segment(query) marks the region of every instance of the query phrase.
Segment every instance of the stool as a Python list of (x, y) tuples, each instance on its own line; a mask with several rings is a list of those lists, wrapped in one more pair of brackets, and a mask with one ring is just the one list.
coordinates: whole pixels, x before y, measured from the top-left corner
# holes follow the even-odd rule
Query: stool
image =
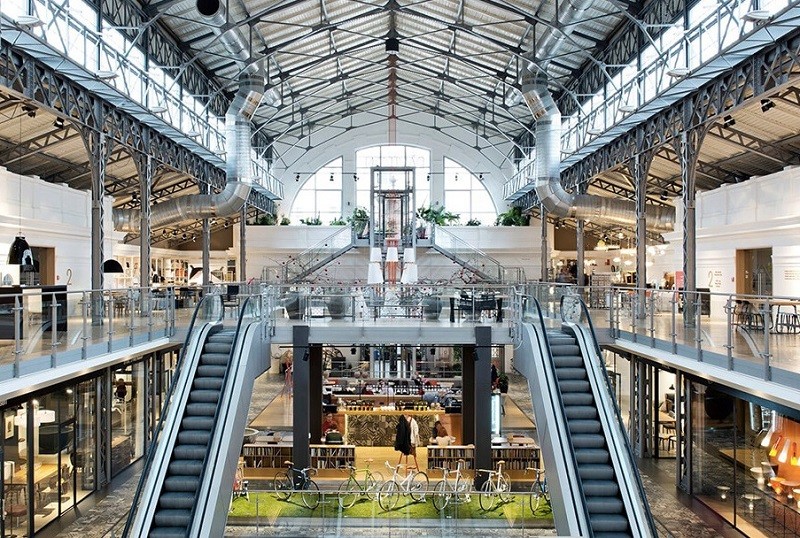
[(747, 506), (750, 511), (754, 511), (755, 502), (759, 500), (760, 496), (756, 494), (747, 494), (743, 495), (743, 500), (747, 501)]
[(725, 485), (720, 485), (716, 487), (716, 488), (719, 494), (721, 500), (726, 500), (728, 496), (730, 489), (730, 487)]
[[(27, 515), (27, 506), (20, 504), (14, 504), (9, 507), (8, 511), (8, 515), (12, 518), (12, 527), (19, 527), (20, 525), (19, 519)], [(13, 522), (16, 518), (16, 523)]]

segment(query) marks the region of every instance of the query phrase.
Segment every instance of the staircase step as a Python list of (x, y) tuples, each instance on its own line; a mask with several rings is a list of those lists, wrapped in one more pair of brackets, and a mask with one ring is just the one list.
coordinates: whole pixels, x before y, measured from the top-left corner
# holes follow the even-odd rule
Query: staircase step
[(609, 460), (609, 452), (604, 449), (575, 449), (575, 456), (578, 464), (601, 464), (607, 463)]
[(197, 367), (196, 375), (195, 373), (196, 378), (215, 378), (222, 379), (227, 371), (227, 365), (216, 365), (202, 364)]
[(574, 448), (604, 448), (606, 445), (605, 436), (598, 434), (572, 434), (572, 440)]

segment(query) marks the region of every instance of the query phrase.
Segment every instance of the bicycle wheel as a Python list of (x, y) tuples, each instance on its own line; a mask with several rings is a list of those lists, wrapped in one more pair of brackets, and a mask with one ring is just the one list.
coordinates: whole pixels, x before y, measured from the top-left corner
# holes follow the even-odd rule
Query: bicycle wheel
[(436, 484), (433, 494), (432, 499), (433, 504), (437, 511), (441, 511), (445, 509), (449, 501), (450, 497), (450, 493), (448, 490), (448, 485), (446, 480), (442, 480)]
[(304, 505), (311, 510), (316, 509), (320, 501), (320, 491), (318, 485), (314, 481), (309, 479), (304, 485), (301, 494)]
[(338, 499), (340, 507), (344, 509), (350, 508), (354, 505), (360, 494), (360, 488), (355, 479), (350, 478), (340, 485), (338, 492)]
[(543, 496), (542, 487), (541, 482), (537, 481), (533, 485), (531, 489), (530, 502), (531, 512), (535, 513), (538, 508)]
[(369, 475), (365, 480), (366, 484), (365, 485), (366, 495), (369, 500), (373, 501), (377, 500), (379, 492), (384, 482), (381, 472), (374, 472)]
[(277, 498), (280, 500), (286, 501), (291, 497), (293, 488), (293, 483), (287, 471), (278, 472), (273, 480), (273, 489)]
[(409, 493), (412, 499), (415, 501), (421, 502), (425, 500), (426, 495), (429, 490), (429, 479), (426, 473), (421, 471), (418, 471), (413, 475), (412, 480), (409, 486)]
[(510, 479), (507, 473), (503, 473), (499, 478), (498, 487), (499, 497), (502, 503), (506, 503), (510, 501), (512, 497), (511, 492), (511, 484)]
[(394, 509), (398, 502), (400, 497), (400, 487), (398, 483), (393, 480), (384, 483), (380, 489), (378, 496), (379, 504), (384, 511), (388, 511)]
[(455, 502), (460, 503), (469, 502), (470, 481), (463, 477), (459, 477), (456, 481), (455, 486), (455, 494), (456, 492)]
[(481, 491), (479, 497), (479, 503), (482, 510), (488, 511), (493, 509), (495, 502), (497, 493), (495, 488), (495, 484), (491, 478), (484, 482), (481, 488)]

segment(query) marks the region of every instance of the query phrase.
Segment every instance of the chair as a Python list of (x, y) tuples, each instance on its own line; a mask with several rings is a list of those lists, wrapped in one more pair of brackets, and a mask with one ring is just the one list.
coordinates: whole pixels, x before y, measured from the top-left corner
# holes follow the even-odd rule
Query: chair
[(227, 313), (228, 309), (233, 309), (234, 314), (238, 310), (239, 304), (238, 298), (239, 292), (239, 285), (227, 285), (226, 289), (226, 293), (221, 296), (224, 312)]

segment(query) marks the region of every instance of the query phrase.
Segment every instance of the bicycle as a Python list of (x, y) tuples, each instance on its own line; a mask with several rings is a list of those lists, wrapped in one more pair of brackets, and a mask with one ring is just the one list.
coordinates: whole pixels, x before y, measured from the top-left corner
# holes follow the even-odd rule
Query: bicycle
[(288, 501), (292, 496), (295, 490), (301, 491), (301, 499), (306, 507), (313, 510), (319, 505), (320, 499), (320, 493), (319, 486), (311, 479), (311, 475), (315, 473), (316, 469), (308, 467), (301, 469), (295, 468), (292, 461), (286, 461), (283, 463), (288, 467), (286, 471), (282, 471), (277, 474), (273, 480), (273, 489), (278, 499)]
[(528, 467), (525, 472), (531, 471), (536, 473), (536, 478), (531, 487), (530, 506), (532, 513), (536, 513), (542, 501), (544, 501), (548, 507), (550, 504), (550, 494), (544, 469)]
[(425, 500), (426, 493), (429, 487), (429, 479), (426, 473), (422, 471), (408, 472), (405, 477), (401, 479), (398, 471), (402, 464), (392, 467), (387, 460), (385, 464), (387, 468), (393, 472), (392, 478), (382, 485), (378, 497), (379, 505), (386, 511), (394, 509), (401, 495), (409, 494), (414, 501), (421, 502)]
[(383, 482), (383, 477), (379, 472), (373, 473), (370, 471), (369, 466), (374, 460), (370, 458), (366, 460), (367, 467), (363, 469), (364, 475), (363, 479), (359, 481), (356, 476), (359, 471), (352, 465), (346, 465), (350, 475), (347, 480), (340, 485), (338, 492), (339, 505), (344, 509), (352, 507), (361, 495), (366, 495), (370, 500), (374, 500)]
[(507, 473), (503, 472), (504, 460), (500, 460), (497, 464), (497, 470), (478, 469), (477, 472), (481, 473), (485, 473), (489, 476), (482, 486), (479, 498), (479, 502), (482, 509), (487, 511), (492, 510), (498, 497), (502, 503), (508, 503), (511, 499), (511, 490), (510, 479)]
[(443, 479), (435, 485), (432, 499), (434, 507), (439, 511), (444, 510), (453, 497), (455, 503), (469, 502), (469, 483), (467, 479), (462, 476), (462, 470), (465, 463), (465, 459), (459, 459), (455, 473), (455, 478), (452, 487), (448, 479), (450, 472), (449, 468), (445, 467), (440, 467), (436, 468), (443, 471)]

